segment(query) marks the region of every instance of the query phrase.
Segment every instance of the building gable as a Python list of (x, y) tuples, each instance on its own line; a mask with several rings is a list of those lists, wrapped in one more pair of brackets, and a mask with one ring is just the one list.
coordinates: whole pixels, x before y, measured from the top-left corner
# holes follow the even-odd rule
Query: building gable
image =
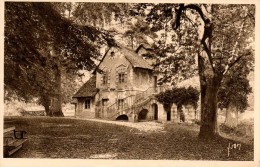
[(104, 64), (105, 59), (109, 59), (114, 61), (113, 62), (114, 64), (117, 60), (118, 62), (118, 58), (122, 58), (122, 56), (126, 58), (127, 61), (131, 64), (133, 68), (142, 68), (150, 70), (153, 70), (153, 68), (150, 64), (134, 51), (126, 47), (122, 46), (118, 44), (118, 46), (110, 47), (106, 52), (96, 69), (95, 69), (93, 73), (95, 74), (98, 70), (102, 71), (102, 64)]

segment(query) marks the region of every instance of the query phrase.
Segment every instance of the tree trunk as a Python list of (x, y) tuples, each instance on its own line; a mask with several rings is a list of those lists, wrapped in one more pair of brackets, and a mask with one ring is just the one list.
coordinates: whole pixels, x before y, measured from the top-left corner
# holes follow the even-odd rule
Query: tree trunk
[(220, 82), (218, 78), (214, 77), (212, 78), (207, 78), (207, 80), (206, 85), (201, 85), (201, 92), (202, 96), (201, 107), (201, 124), (199, 136), (201, 138), (211, 138), (218, 134), (217, 119), (217, 95), (219, 87)]
[(231, 128), (237, 127), (238, 121), (238, 111), (236, 107), (232, 104), (229, 104), (226, 110), (226, 112), (225, 125)]
[(199, 73), (200, 80), (201, 96), (201, 124), (200, 128), (199, 137), (204, 139), (213, 138), (218, 135), (217, 116), (217, 95), (222, 79), (222, 74), (215, 72), (209, 62), (205, 54), (201, 56), (199, 53), (198, 57)]
[(50, 109), (49, 105), (44, 105), (46, 116), (50, 116)]
[(40, 100), (40, 103), (45, 109), (46, 116), (50, 116), (50, 95), (43, 93), (42, 93), (39, 100)]
[(61, 117), (63, 117), (64, 116), (62, 110), (62, 103), (61, 86), (61, 69), (59, 61), (56, 61), (56, 64), (54, 65), (55, 79), (55, 84), (54, 84), (56, 92), (55, 93), (54, 97), (52, 98), (50, 112), (51, 113), (50, 116)]

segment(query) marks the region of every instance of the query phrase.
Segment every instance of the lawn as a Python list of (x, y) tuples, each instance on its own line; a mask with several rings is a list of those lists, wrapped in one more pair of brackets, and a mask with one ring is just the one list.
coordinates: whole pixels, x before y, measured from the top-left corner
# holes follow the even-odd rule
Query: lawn
[[(16, 126), (18, 130), (23, 130), (27, 131), (28, 142), (24, 147), (12, 156), (14, 158), (69, 158), (86, 159), (99, 158), (122, 159), (147, 159), (192, 160), (234, 160), (253, 161), (254, 151), (253, 143), (247, 144), (222, 138), (219, 138), (212, 141), (202, 141), (197, 138), (199, 130), (199, 127), (195, 125), (190, 125), (170, 123), (164, 124), (164, 130), (156, 132), (143, 132), (129, 127), (85, 120), (79, 120), (68, 118), (31, 117), (6, 117), (4, 120), (4, 127)], [(229, 144), (241, 144), (241, 148), (231, 149), (228, 157), (228, 148)]]

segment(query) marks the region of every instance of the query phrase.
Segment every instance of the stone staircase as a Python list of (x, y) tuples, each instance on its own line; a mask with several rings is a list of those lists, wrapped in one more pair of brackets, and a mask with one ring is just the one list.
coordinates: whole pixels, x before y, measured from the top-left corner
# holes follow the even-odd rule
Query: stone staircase
[(124, 114), (129, 116), (131, 114), (135, 111), (135, 109), (145, 105), (155, 98), (155, 95), (160, 93), (161, 92), (162, 92), (169, 88), (166, 86), (161, 86), (157, 87), (153, 87), (149, 88), (146, 90), (136, 94), (137, 95), (131, 95), (123, 99), (125, 104), (119, 107), (117, 102), (105, 108), (99, 108), (102, 109), (104, 112), (105, 110), (106, 115), (105, 117), (110, 120), (114, 120), (120, 115)]

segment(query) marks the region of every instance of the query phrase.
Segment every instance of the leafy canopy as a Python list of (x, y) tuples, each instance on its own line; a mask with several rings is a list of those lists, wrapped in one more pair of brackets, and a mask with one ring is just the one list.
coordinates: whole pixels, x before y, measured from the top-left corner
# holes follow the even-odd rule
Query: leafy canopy
[(177, 107), (180, 107), (184, 105), (188, 105), (189, 104), (194, 106), (194, 108), (197, 108), (197, 103), (199, 99), (199, 91), (196, 89), (192, 87), (188, 87), (188, 88), (183, 87), (177, 88), (175, 87), (169, 90), (164, 91), (166, 92), (162, 92), (157, 95), (156, 96), (159, 102), (165, 105), (172, 105), (173, 103), (177, 105)]
[(4, 51), (4, 81), (6, 94), (13, 94), (17, 95), (19, 99), (28, 100), (36, 96), (41, 96), (41, 94), (45, 94), (54, 95), (58, 93), (53, 85), (55, 85), (55, 77), (53, 71), (54, 67), (61, 66), (64, 73), (76, 74), (79, 69), (83, 69), (92, 70), (95, 66), (94, 60), (100, 55), (98, 46), (105, 43), (112, 44), (113, 42), (110, 35), (106, 31), (90, 26), (79, 25), (64, 17), (55, 9), (57, 4), (53, 3), (17, 2), (5, 2), (5, 37), (4, 42), (5, 46)]

